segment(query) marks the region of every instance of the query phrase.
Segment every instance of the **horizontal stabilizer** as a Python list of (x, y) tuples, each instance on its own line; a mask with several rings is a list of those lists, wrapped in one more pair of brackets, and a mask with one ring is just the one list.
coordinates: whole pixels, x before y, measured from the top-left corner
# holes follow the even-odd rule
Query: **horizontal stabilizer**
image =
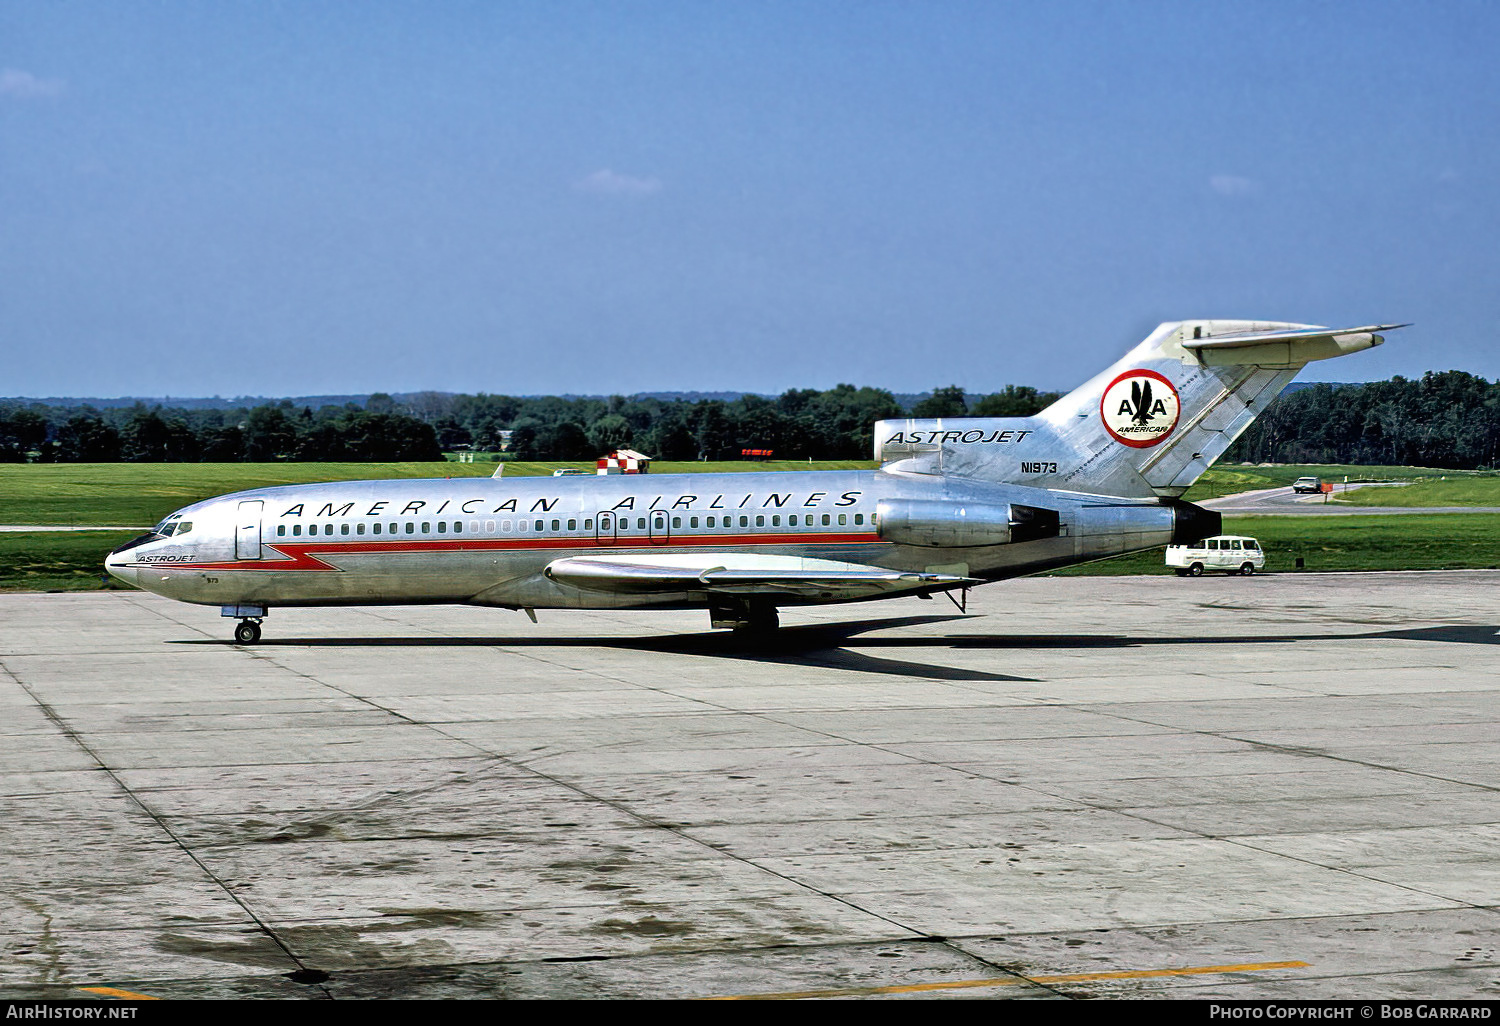
[(1332, 358), (1380, 345), (1384, 340), (1380, 333), (1408, 326), (1403, 323), (1343, 328), (1329, 328), (1314, 326), (1290, 326), (1264, 331), (1239, 331), (1221, 335), (1205, 334), (1200, 337), (1181, 339), (1182, 348), (1195, 353), (1206, 365), (1227, 365), (1234, 364), (1293, 367), (1317, 360)]
[(1353, 335), (1373, 335), (1383, 331), (1389, 331), (1410, 326), (1410, 324), (1386, 324), (1337, 329), (1317, 328), (1283, 331), (1250, 332), (1183, 340), (1182, 344), (1185, 348), (1194, 349), (1242, 347), (1274, 342), (1293, 341), (1307, 341)]
[(714, 552), (683, 555), (582, 556), (559, 559), (546, 566), (544, 575), (555, 582), (594, 591), (621, 593), (706, 592), (719, 595), (776, 595), (820, 597), (858, 596), (978, 583), (974, 579), (946, 574), (895, 571), (863, 564), (785, 556)]

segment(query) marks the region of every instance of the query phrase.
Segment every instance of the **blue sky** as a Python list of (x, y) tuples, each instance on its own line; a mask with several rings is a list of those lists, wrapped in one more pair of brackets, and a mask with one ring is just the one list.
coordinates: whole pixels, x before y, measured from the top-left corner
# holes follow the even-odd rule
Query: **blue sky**
[(827, 387), (843, 380), (911, 392), (955, 381), (978, 393), (1016, 382), (1067, 389), (1104, 367), (1161, 320), (1218, 315), (1345, 325), (1416, 321), (1379, 350), (1308, 368), (1306, 379), (1365, 380), (1454, 368), (1500, 378), (1500, 61), (1500, 6), (1492, 3), (816, 3), (460, 3), (46, 3), (0, 0), (0, 395), (264, 395), (433, 389), (528, 394)]

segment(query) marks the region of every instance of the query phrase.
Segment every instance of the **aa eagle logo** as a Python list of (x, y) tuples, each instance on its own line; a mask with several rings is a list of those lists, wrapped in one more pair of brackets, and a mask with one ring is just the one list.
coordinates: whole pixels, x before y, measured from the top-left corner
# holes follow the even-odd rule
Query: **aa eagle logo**
[(1100, 414), (1105, 428), (1114, 439), (1128, 446), (1142, 448), (1158, 444), (1171, 434), (1177, 424), (1180, 413), (1180, 400), (1171, 382), (1159, 373), (1142, 368), (1121, 373), (1105, 390), (1101, 399)]

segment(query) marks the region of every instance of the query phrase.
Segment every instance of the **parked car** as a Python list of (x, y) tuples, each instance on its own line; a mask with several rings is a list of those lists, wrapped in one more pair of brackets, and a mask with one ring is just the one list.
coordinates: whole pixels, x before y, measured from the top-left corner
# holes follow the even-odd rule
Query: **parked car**
[(1293, 482), (1292, 489), (1295, 493), (1319, 493), (1322, 489), (1322, 483), (1320, 478), (1313, 476), (1304, 476)]
[(1165, 564), (1173, 568), (1178, 576), (1199, 576), (1208, 570), (1248, 576), (1264, 568), (1265, 556), (1257, 540), (1249, 537), (1221, 535), (1186, 545), (1171, 545), (1166, 548)]

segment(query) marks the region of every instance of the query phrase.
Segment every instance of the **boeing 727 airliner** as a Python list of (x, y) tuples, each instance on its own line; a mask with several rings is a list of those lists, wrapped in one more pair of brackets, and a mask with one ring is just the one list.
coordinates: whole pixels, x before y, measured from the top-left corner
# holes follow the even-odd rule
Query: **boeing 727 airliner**
[(546, 608), (708, 608), (713, 626), (765, 631), (778, 625), (777, 608), (940, 592), (1220, 533), (1219, 516), (1179, 498), (1307, 363), (1373, 347), (1394, 324), (1335, 329), (1291, 323), (1205, 320), (1164, 323), (1117, 363), (1034, 417), (892, 420), (877, 423), (874, 444), (880, 470), (858, 471), (367, 481), (274, 487), (236, 493), (188, 505), (107, 557), (107, 570), (120, 579), (174, 599), (221, 607), (222, 615), (240, 619), (234, 637), (246, 645), (260, 640), (262, 620), (274, 606), (458, 603), (526, 610)]

